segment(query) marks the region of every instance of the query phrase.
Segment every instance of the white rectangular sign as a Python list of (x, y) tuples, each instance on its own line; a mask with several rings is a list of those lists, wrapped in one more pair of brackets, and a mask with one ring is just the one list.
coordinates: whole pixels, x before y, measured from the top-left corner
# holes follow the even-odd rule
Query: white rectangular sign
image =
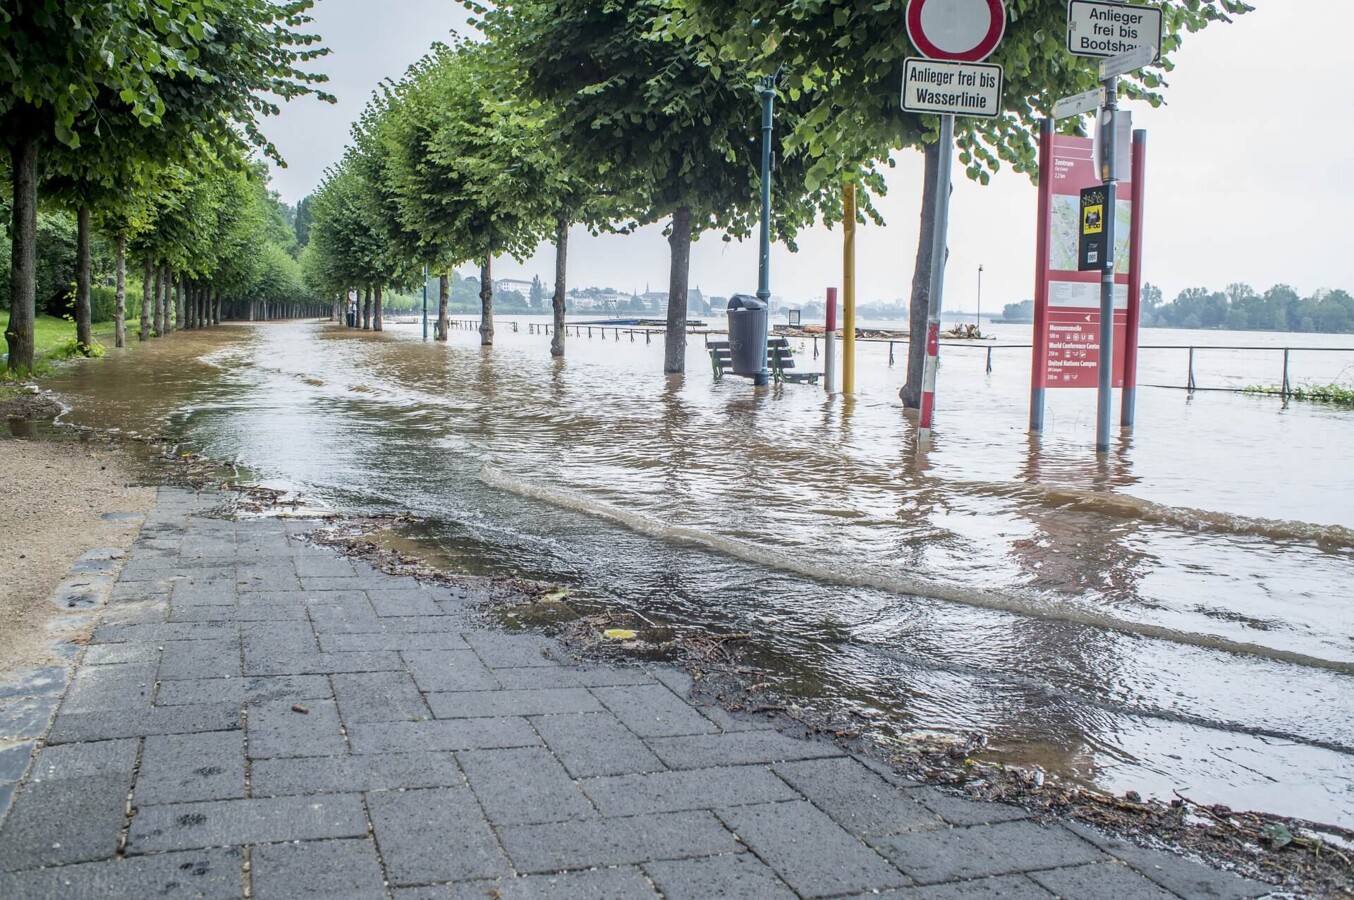
[(1090, 90), (1058, 100), (1054, 107), (1054, 119), (1061, 119), (1093, 111), (1104, 103), (1104, 91), (1101, 87)]
[(948, 113), (965, 116), (994, 117), (1000, 113), (1003, 87), (1003, 68), (998, 65), (953, 62), (910, 57), (906, 60), (902, 94), (902, 109), (915, 113)]
[(1157, 55), (1156, 49), (1149, 46), (1143, 46), (1116, 56), (1102, 59), (1099, 65), (1099, 75), (1102, 80), (1123, 75), (1141, 68), (1153, 62)]
[(1078, 56), (1101, 58), (1115, 57), (1143, 47), (1150, 47), (1154, 50), (1152, 62), (1159, 56), (1163, 31), (1163, 13), (1159, 7), (1095, 0), (1071, 0), (1068, 9), (1068, 27), (1067, 44), (1069, 52)]

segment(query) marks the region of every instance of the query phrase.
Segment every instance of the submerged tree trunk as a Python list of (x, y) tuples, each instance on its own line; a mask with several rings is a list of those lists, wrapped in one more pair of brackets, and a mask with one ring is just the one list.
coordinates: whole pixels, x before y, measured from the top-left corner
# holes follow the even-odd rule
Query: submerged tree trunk
[(491, 256), (486, 255), (481, 266), (481, 279), (480, 296), (482, 307), (482, 317), (480, 329), (481, 339), (481, 346), (492, 346), (494, 336), (493, 307), (493, 286), (491, 276)]
[(438, 317), (436, 327), (435, 340), (446, 342), (449, 338), (449, 311), (450, 289), (450, 274), (441, 274), (439, 278)]
[(691, 209), (683, 205), (674, 212), (669, 240), (671, 255), (669, 293), (665, 342), (664, 373), (684, 373), (686, 348), (687, 302), (691, 238)]
[(12, 146), (10, 158), (13, 202), (11, 230), (10, 316), (5, 335), (8, 347), (8, 369), (15, 371), (31, 371), (34, 362), (35, 342), (34, 336), (36, 276), (37, 142), (30, 136), (21, 139)]
[(142, 291), (142, 299), (140, 315), (140, 327), (138, 339), (144, 341), (148, 340), (151, 334), (153, 316), (152, 305), (155, 269), (153, 260), (147, 258), (144, 263)]
[(171, 330), (182, 330), (185, 325), (186, 314), (185, 297), (185, 287), (186, 277), (181, 273), (175, 281), (174, 296), (174, 322)]
[(371, 326), (372, 300), (372, 290), (370, 286), (367, 286), (364, 293), (362, 309), (362, 330), (369, 330)]
[(93, 344), (91, 297), (92, 267), (90, 243), (90, 212), (87, 205), (82, 204), (77, 210), (76, 285), (74, 315), (76, 326), (76, 337), (82, 351), (88, 355)]
[(925, 145), (922, 206), (918, 244), (911, 291), (909, 318), (909, 335), (906, 380), (899, 394), (905, 408), (919, 409), (921, 405), (931, 276), (932, 272), (931, 250), (935, 232), (935, 204), (940, 165), (939, 143)]
[(554, 357), (563, 357), (565, 353), (565, 312), (568, 239), (568, 218), (561, 216), (557, 222), (556, 231), (556, 258), (555, 287), (552, 300), (553, 328), (550, 353)]
[(222, 314), (222, 305), (220, 289), (216, 288), (213, 292), (214, 303), (213, 301), (212, 324), (220, 325)]
[(119, 233), (116, 238), (115, 247), (116, 264), (115, 269), (115, 335), (114, 339), (115, 347), (120, 348), (125, 347), (126, 341), (126, 239), (125, 234)]
[(164, 281), (166, 269), (163, 265), (156, 269), (155, 276), (153, 310), (153, 330), (155, 337), (163, 336), (163, 310)]
[(375, 288), (374, 296), (373, 331), (383, 331), (383, 287), (379, 282)]

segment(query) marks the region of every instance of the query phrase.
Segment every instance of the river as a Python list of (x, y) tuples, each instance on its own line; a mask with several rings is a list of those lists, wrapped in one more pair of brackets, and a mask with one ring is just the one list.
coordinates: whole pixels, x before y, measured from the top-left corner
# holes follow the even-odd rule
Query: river
[[(861, 344), (857, 396), (850, 401), (804, 384), (756, 392), (744, 379), (713, 380), (700, 336), (692, 337), (685, 378), (661, 376), (662, 335), (569, 337), (569, 358), (556, 362), (530, 317), (500, 318), (495, 348), (481, 351), (474, 331), (455, 328), (447, 345), (422, 344), (417, 325), (393, 325), (382, 335), (311, 323), (244, 325), (183, 335), (77, 367), (52, 382), (85, 424), (167, 433), (210, 456), (239, 460), (268, 483), (300, 489), (320, 503), (348, 512), (414, 511), (430, 521), (415, 537), (439, 558), (475, 574), (525, 573), (648, 617), (754, 635), (752, 650), (779, 691), (829, 710), (857, 713), (883, 736), (986, 734), (992, 757), (1104, 788), (1258, 809), (1354, 827), (1354, 484), (1349, 462), (1354, 413), (1319, 405), (1228, 393), (1145, 386), (1138, 395), (1138, 427), (1100, 460), (1094, 452), (1094, 391), (1050, 391), (1046, 434), (1028, 435), (1029, 326), (997, 326), (990, 374), (981, 346), (943, 347), (934, 446), (921, 456), (896, 396), (906, 348)], [(1194, 368), (1200, 388), (1279, 383), (1281, 352), (1199, 350)], [(1146, 346), (1348, 347), (1354, 337), (1147, 330)], [(1354, 354), (1310, 350), (1292, 355), (1294, 382), (1349, 380)], [(1143, 350), (1141, 384), (1184, 385), (1186, 350)], [(793, 341), (802, 368), (815, 368), (812, 341)]]

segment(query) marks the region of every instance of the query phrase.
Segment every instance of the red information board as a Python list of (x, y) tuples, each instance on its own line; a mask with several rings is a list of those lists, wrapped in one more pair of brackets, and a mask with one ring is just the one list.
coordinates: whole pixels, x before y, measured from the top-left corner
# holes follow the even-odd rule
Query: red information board
[[(1099, 362), (1100, 298), (1101, 272), (1078, 272), (1078, 242), (1080, 227), (1080, 191), (1101, 183), (1096, 170), (1091, 138), (1059, 135), (1043, 135), (1046, 146), (1041, 148), (1040, 256), (1035, 301), (1035, 366), (1033, 374), (1036, 388), (1096, 388)], [(1116, 271), (1113, 387), (1122, 387), (1130, 346), (1136, 351), (1136, 333), (1130, 341), (1129, 301), (1138, 302), (1136, 272), (1130, 272), (1131, 244), (1137, 236), (1134, 219), (1134, 173), (1119, 183), (1116, 208)]]

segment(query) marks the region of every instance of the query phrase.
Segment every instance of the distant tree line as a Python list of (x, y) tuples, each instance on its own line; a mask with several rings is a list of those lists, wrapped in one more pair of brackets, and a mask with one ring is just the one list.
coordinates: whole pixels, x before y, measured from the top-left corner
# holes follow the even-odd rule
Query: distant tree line
[(1354, 333), (1354, 297), (1344, 290), (1318, 290), (1305, 298), (1287, 284), (1276, 285), (1260, 294), (1246, 283), (1233, 283), (1223, 291), (1210, 291), (1205, 288), (1186, 288), (1172, 301), (1165, 303), (1160, 288), (1149, 283), (1143, 287), (1142, 326), (1157, 327), (1291, 332)]

